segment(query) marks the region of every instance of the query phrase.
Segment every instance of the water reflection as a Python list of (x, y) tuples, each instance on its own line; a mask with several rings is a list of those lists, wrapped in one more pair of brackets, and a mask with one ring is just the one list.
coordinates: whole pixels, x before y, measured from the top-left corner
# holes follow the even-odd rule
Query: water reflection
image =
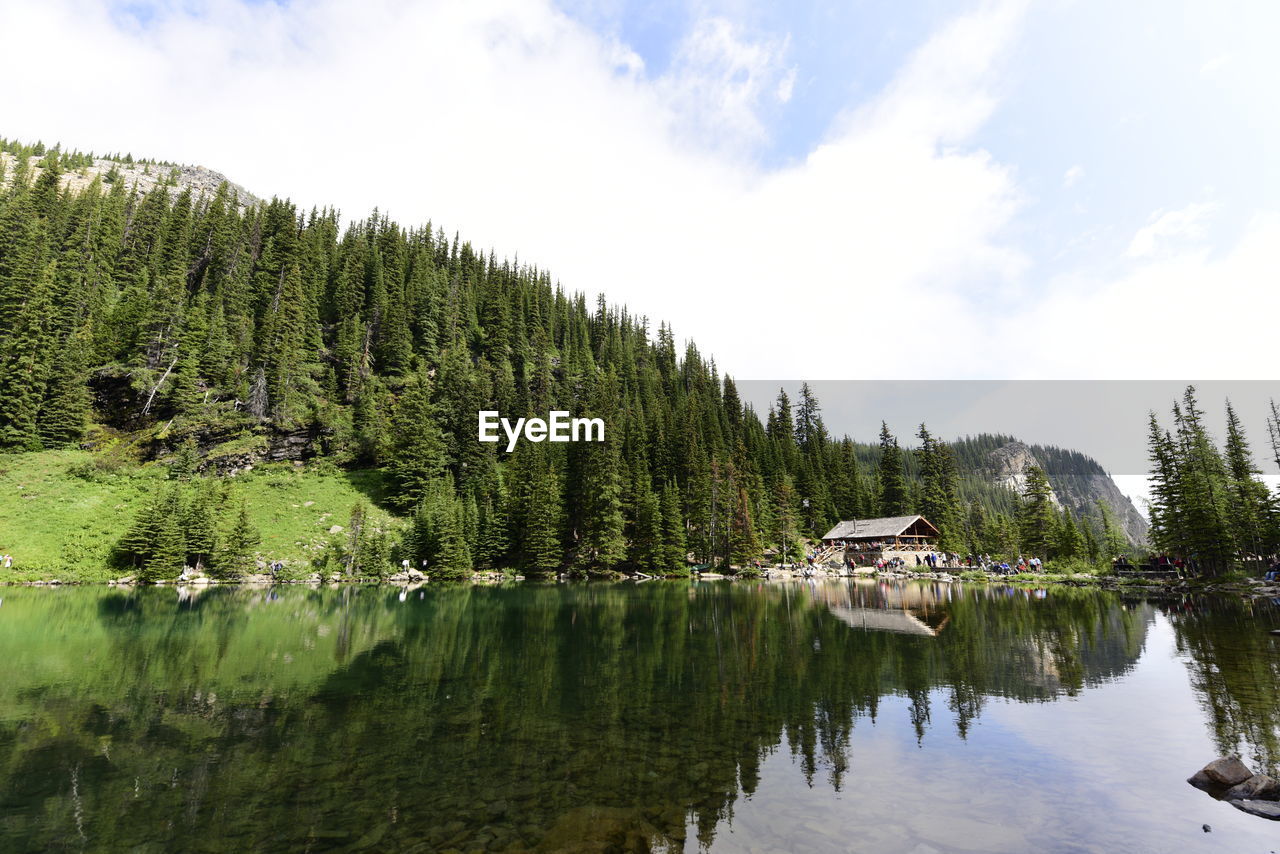
[[(808, 787), (843, 792), (857, 756), (874, 754), (878, 733), (901, 723), (927, 751), (938, 727), (964, 741), (990, 701), (1041, 704), (1119, 680), (1138, 662), (1158, 608), (1092, 591), (875, 583), (651, 584), (425, 588), (410, 592), (376, 588), (242, 590), (212, 589), (178, 598), (173, 591), (17, 590), (6, 596), (0, 638), (0, 850), (197, 850), (623, 850), (710, 845), (731, 826), (735, 809), (771, 775), (796, 774)], [(1168, 611), (1220, 742), (1246, 745), (1275, 761), (1276, 660), (1264, 633), (1242, 627), (1250, 615), (1206, 606)], [(946, 783), (920, 780), (918, 793)]]
[(1268, 632), (1277, 626), (1277, 601), (1226, 599), (1197, 596), (1164, 603), (1160, 606), (1176, 630), (1178, 651), (1186, 658), (1194, 685), (1220, 755), (1240, 755), (1252, 768), (1275, 776), (1280, 770), (1280, 729), (1276, 726), (1280, 710), (1280, 639)]

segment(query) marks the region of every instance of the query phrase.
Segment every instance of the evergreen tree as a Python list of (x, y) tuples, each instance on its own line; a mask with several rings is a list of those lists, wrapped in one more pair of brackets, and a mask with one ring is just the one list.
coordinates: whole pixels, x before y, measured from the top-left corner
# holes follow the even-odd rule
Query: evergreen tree
[(681, 509), (678, 489), (674, 483), (669, 483), (663, 488), (661, 505), (662, 525), (662, 548), (658, 565), (668, 572), (688, 572), (686, 535), (684, 517)]
[(359, 553), (355, 557), (356, 572), (362, 577), (371, 578), (382, 578), (386, 576), (391, 566), (391, 548), (389, 539), (385, 531), (376, 527), (367, 531), (361, 540)]
[(414, 514), (412, 531), (413, 553), (418, 562), (425, 561), (426, 571), (435, 579), (459, 579), (472, 570), (471, 552), (464, 530), (462, 507), (455, 494), (452, 475), (446, 474), (429, 483)]
[(663, 545), (663, 520), (659, 498), (645, 481), (636, 490), (633, 533), (630, 539), (628, 551), (628, 561), (642, 572), (650, 573), (656, 568), (660, 568), (664, 562)]
[(182, 572), (186, 564), (187, 549), (185, 533), (183, 525), (185, 514), (180, 492), (175, 485), (170, 485), (160, 491), (153, 506), (147, 511), (143, 529), (150, 539), (138, 556), (143, 558), (137, 578), (144, 583), (173, 579)]
[(359, 558), (364, 553), (363, 540), (367, 533), (367, 526), (369, 510), (366, 504), (362, 501), (356, 503), (351, 509), (347, 527), (346, 549), (343, 555), (344, 569), (344, 574), (348, 576), (357, 575), (359, 571)]
[(507, 496), (499, 492), (495, 499), (486, 498), (479, 508), (479, 521), (480, 537), (475, 551), (476, 564), (486, 568), (502, 568), (508, 564), (510, 545), (508, 534), (510, 522), (506, 512)]
[(218, 549), (217, 517), (218, 513), (217, 498), (208, 486), (197, 489), (185, 509), (183, 524), (186, 553), (186, 563), (198, 572), (202, 572), (214, 564)]
[(1263, 556), (1273, 551), (1276, 545), (1275, 510), (1269, 490), (1258, 478), (1260, 472), (1255, 465), (1243, 428), (1229, 400), (1226, 405), (1227, 435), (1224, 451), (1229, 481), (1229, 505), (1235, 542), (1239, 551), (1249, 556)]
[(427, 378), (421, 375), (408, 385), (397, 404), (391, 428), (391, 440), (387, 453), (387, 469), (388, 500), (393, 506), (403, 509), (412, 507), (420, 501), (426, 489), (440, 474), (445, 463), (441, 438), (434, 419)]
[(37, 415), (45, 395), (52, 291), (56, 262), (50, 262), (36, 279), (30, 293), (15, 297), (16, 305), (12, 312), (13, 320), (0, 344), (0, 432), (0, 451), (40, 450), (42, 446), (38, 430)]
[(555, 574), (562, 564), (563, 556), (560, 535), (561, 506), (559, 480), (554, 470), (539, 465), (533, 473), (525, 527), (522, 533), (523, 550), (522, 569), (528, 576), (541, 577)]
[(177, 480), (189, 480), (195, 476), (200, 459), (198, 447), (193, 437), (188, 436), (178, 445), (170, 465), (170, 476)]
[(87, 368), (89, 357), (88, 334), (78, 333), (69, 337), (54, 357), (37, 422), (41, 443), (47, 448), (58, 448), (76, 444), (83, 438), (91, 413), (90, 393), (87, 384)]
[(1032, 466), (1027, 469), (1026, 480), (1023, 490), (1023, 504), (1020, 510), (1018, 524), (1021, 547), (1029, 556), (1044, 557), (1050, 554), (1058, 523), (1052, 499), (1052, 491), (1043, 470), (1038, 466)]
[(584, 443), (580, 446), (582, 459), (581, 526), (577, 560), (579, 567), (589, 570), (610, 570), (625, 561), (626, 545), (623, 532), (625, 522), (622, 510), (621, 462), (616, 430), (622, 426), (613, 405), (617, 397), (616, 379), (608, 374), (600, 383), (595, 394), (591, 412), (605, 421), (605, 441)]
[(303, 291), (301, 271), (297, 264), (292, 264), (280, 279), (263, 324), (261, 357), (264, 367), (271, 416), (278, 422), (286, 423), (291, 415), (294, 394), (303, 380), (304, 346), (308, 336), (305, 295)]
[(1085, 546), (1084, 539), (1070, 510), (1064, 510), (1059, 517), (1050, 553), (1054, 559), (1070, 559), (1084, 556)]
[(960, 535), (960, 508), (956, 467), (950, 448), (930, 434), (925, 425), (921, 424), (917, 435), (921, 439), (920, 462), (922, 477), (922, 492), (919, 507), (922, 514), (939, 529), (940, 535), (938, 545), (943, 551), (954, 552), (962, 548), (963, 539)]
[(731, 565), (746, 568), (761, 555), (761, 549), (751, 509), (751, 502), (744, 484), (739, 481), (732, 496), (733, 500), (729, 531), (728, 558)]
[(796, 562), (803, 552), (801, 537), (798, 525), (799, 513), (798, 500), (789, 475), (783, 475), (776, 484), (772, 495), (774, 512), (775, 529), (770, 533), (779, 550), (779, 560), (784, 563)]
[[(1097, 555), (1091, 550), (1091, 559), (1102, 559), (1108, 562), (1121, 554), (1125, 552), (1126, 542), (1124, 534), (1118, 527), (1111, 509), (1105, 502), (1098, 500), (1097, 505), (1101, 522), (1101, 541), (1095, 544)], [(1086, 534), (1090, 530), (1086, 528)]]
[(1236, 553), (1230, 514), (1228, 475), (1221, 456), (1210, 438), (1192, 386), (1188, 386), (1183, 397), (1182, 405), (1174, 408), (1175, 434), (1181, 507), (1179, 514), (1183, 540), (1196, 567), (1209, 574), (1218, 574), (1230, 566)]
[(166, 510), (163, 493), (158, 489), (143, 506), (128, 529), (124, 533), (115, 548), (115, 560), (121, 566), (136, 570), (141, 569), (149, 560), (153, 552), (161, 524), (161, 519)]
[[(1155, 413), (1151, 412), (1149, 416), (1148, 442), (1150, 466), (1149, 535), (1153, 545), (1158, 551), (1179, 554), (1183, 553), (1183, 526), (1179, 513), (1181, 502), (1180, 481), (1173, 440), (1169, 432), (1161, 427)], [(1104, 547), (1108, 540), (1106, 533), (1109, 520), (1104, 512)]]
[(242, 502), (237, 515), (228, 533), (222, 540), (222, 545), (215, 564), (215, 573), (222, 578), (238, 578), (256, 571), (256, 550), (262, 541), (260, 535), (251, 522), (246, 504)]
[[(359, 462), (374, 466), (385, 462), (388, 454), (391, 432), (387, 414), (387, 394), (381, 382), (375, 378), (362, 384), (356, 396), (352, 414), (356, 458)], [(399, 422), (402, 440), (408, 440), (401, 448), (401, 452), (417, 441), (405, 434), (418, 426), (417, 422), (408, 419), (426, 417), (430, 411), (423, 390), (411, 390), (407, 394), (409, 410)], [(434, 437), (434, 424), (427, 420), (421, 424), (425, 433), (423, 455), (409, 454), (405, 460), (415, 460), (419, 463), (430, 463), (429, 445)], [(413, 499), (412, 489), (421, 487), (423, 481), (415, 479), (406, 483), (396, 482), (394, 475), (391, 484), (394, 499)], [(413, 474), (411, 469), (404, 474)]]
[(907, 485), (903, 465), (903, 455), (896, 439), (889, 431), (887, 425), (883, 421), (880, 433), (880, 458), (878, 470), (880, 512), (889, 517), (907, 515), (910, 511)]

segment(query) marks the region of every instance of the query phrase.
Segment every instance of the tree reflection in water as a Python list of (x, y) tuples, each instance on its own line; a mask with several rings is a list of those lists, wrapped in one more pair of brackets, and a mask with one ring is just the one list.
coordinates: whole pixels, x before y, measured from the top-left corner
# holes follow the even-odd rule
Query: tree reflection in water
[[(7, 850), (317, 850), (557, 849), (576, 844), (624, 850), (684, 846), (688, 826), (708, 845), (739, 799), (757, 790), (763, 761), (785, 746), (810, 785), (843, 786), (859, 721), (874, 722), (883, 697), (905, 697), (918, 742), (944, 722), (964, 737), (990, 697), (1039, 704), (1118, 678), (1138, 660), (1155, 608), (1096, 591), (1029, 591), (956, 585), (651, 583), (431, 587), (408, 593), (388, 588), (211, 590), (177, 601), (173, 591), (21, 590), (6, 594), (0, 638), (0, 848)], [(1238, 616), (1209, 608), (1170, 613), (1222, 744), (1247, 743), (1275, 763), (1276, 670), (1262, 640), (1241, 629)]]
[(1221, 755), (1240, 755), (1253, 770), (1275, 775), (1280, 771), (1280, 639), (1267, 631), (1276, 627), (1280, 601), (1195, 596), (1164, 603), (1160, 606), (1174, 627), (1179, 651), (1186, 657), (1192, 681)]

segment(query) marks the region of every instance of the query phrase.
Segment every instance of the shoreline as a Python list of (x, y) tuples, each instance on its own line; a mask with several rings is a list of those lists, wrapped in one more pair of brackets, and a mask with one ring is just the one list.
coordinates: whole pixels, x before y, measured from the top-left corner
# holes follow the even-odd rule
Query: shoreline
[(691, 573), (687, 575), (615, 575), (529, 579), (522, 575), (493, 571), (473, 573), (469, 578), (432, 581), (429, 576), (404, 577), (400, 574), (381, 578), (313, 574), (307, 577), (273, 579), (265, 575), (253, 575), (238, 579), (216, 579), (205, 577), (140, 583), (129, 577), (100, 580), (64, 579), (0, 580), (0, 587), (73, 587), (100, 586), (118, 588), (169, 587), (181, 589), (205, 589), (213, 587), (240, 587), (263, 588), (298, 585), (336, 587), (342, 585), (381, 586), (404, 589), (417, 589), (430, 583), (487, 585), (521, 583), (579, 583), (605, 581), (643, 583), (655, 580), (779, 582), (849, 579), (1031, 587), (1069, 587), (1168, 595), (1236, 595), (1251, 599), (1280, 597), (1280, 582), (1266, 582), (1260, 579), (1152, 579), (1087, 575), (1023, 574), (1008, 576), (985, 573), (980, 579), (972, 569), (964, 573), (895, 571), (831, 571), (816, 569), (810, 574), (779, 568), (770, 568), (758, 574)]

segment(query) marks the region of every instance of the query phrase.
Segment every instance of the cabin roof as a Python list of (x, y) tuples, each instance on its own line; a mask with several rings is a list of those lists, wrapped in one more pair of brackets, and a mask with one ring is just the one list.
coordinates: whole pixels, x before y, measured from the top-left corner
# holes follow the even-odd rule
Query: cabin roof
[(939, 532), (926, 518), (916, 515), (841, 521), (823, 536), (822, 540), (841, 539), (862, 539), (899, 536), (918, 521), (927, 526), (930, 535), (937, 536)]

